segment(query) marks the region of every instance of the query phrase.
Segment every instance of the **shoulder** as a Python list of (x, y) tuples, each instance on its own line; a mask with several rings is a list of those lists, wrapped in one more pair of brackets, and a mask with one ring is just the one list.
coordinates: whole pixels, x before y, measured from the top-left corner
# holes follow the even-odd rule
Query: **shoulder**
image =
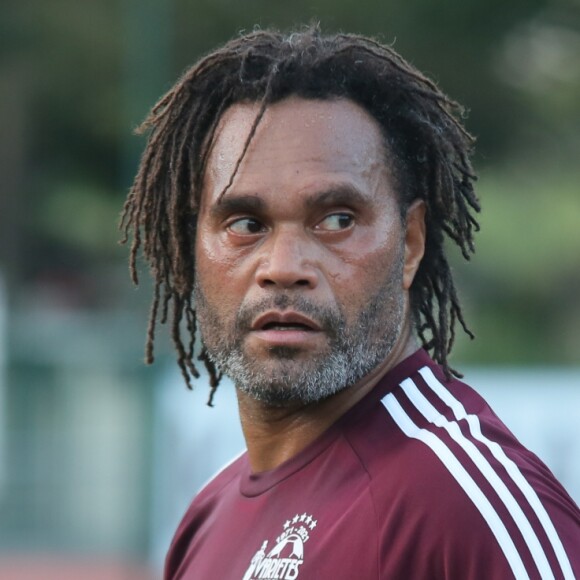
[(459, 380), (447, 381), (438, 368), (430, 363), (386, 389), (369, 415), (368, 421), (352, 431), (351, 443), (368, 472), (385, 543), (401, 547), (402, 551), (419, 542), (425, 561), (438, 558), (440, 567), (457, 566), (456, 573), (472, 578), (465, 570), (476, 561), (488, 567), (496, 564), (499, 578), (503, 572), (519, 577), (558, 577), (573, 578), (572, 566), (580, 531), (580, 516), (577, 507), (541, 461), (521, 445), (478, 394)]
[(192, 521), (197, 519), (218, 502), (221, 495), (227, 492), (230, 487), (238, 482), (240, 474), (246, 464), (246, 451), (234, 458), (228, 463), (204, 485), (194, 498), (187, 510), (176, 532), (177, 538), (183, 530), (191, 525)]
[(244, 451), (233, 458), (216, 472), (200, 489), (193, 500), (192, 504), (200, 503), (219, 493), (225, 487), (238, 477), (246, 464), (247, 452)]
[(245, 452), (230, 461), (198, 492), (189, 506), (175, 533), (165, 561), (166, 573), (170, 578), (184, 558), (193, 536), (205, 522), (220, 501), (221, 497), (238, 481), (239, 475), (245, 464), (246, 453)]

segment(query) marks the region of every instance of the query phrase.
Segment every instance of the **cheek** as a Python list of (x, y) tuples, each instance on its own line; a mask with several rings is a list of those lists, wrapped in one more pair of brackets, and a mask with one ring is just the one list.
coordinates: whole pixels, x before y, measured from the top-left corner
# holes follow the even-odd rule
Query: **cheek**
[(214, 309), (218, 308), (221, 313), (228, 315), (230, 311), (237, 309), (243, 295), (243, 277), (240, 271), (240, 261), (235, 252), (225, 252), (216, 236), (198, 235), (196, 242), (195, 261), (197, 285), (203, 293), (207, 301)]
[(340, 257), (342, 268), (336, 274), (338, 278), (351, 279), (355, 287), (365, 284), (370, 286), (384, 282), (387, 273), (396, 271), (401, 264), (404, 253), (404, 241), (400, 234), (399, 228), (392, 224), (385, 224), (383, 228), (370, 228), (345, 248)]
[(404, 249), (399, 239), (391, 238), (385, 242), (374, 245), (373, 250), (369, 251), (370, 244), (366, 245), (366, 251), (353, 252), (341, 257), (341, 267), (328, 276), (331, 285), (337, 300), (343, 307), (348, 318), (352, 320), (376, 295), (387, 287), (393, 292), (404, 292), (402, 281), (402, 259)]

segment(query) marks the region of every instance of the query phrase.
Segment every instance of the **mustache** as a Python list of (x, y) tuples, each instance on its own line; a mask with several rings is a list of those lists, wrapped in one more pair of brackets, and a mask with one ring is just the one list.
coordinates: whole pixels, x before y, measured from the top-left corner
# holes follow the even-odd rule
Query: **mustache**
[(249, 331), (254, 320), (260, 315), (269, 310), (278, 310), (282, 311), (290, 309), (307, 316), (317, 323), (321, 329), (333, 338), (338, 335), (345, 325), (345, 318), (339, 306), (330, 306), (317, 304), (302, 296), (290, 296), (286, 294), (278, 294), (278, 295), (247, 304), (242, 304), (236, 318), (236, 330), (242, 332)]

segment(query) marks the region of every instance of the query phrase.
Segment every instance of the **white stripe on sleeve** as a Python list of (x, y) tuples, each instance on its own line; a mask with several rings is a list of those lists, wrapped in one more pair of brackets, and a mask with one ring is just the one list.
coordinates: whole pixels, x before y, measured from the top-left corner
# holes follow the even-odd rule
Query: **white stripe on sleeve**
[(487, 446), (493, 455), (504, 467), (513, 481), (519, 488), (538, 518), (553, 548), (564, 576), (565, 580), (574, 580), (575, 578), (567, 555), (556, 530), (548, 514), (535, 491), (523, 475), (518, 467), (505, 453), (499, 444), (490, 440), (482, 434), (478, 416), (467, 413), (462, 403), (445, 387), (437, 379), (429, 367), (424, 367), (419, 371), (429, 387), (435, 392), (440, 399), (450, 407), (457, 420), (465, 419), (474, 438)]
[(547, 558), (539, 540), (525, 514), (508, 488), (488, 461), (474, 444), (464, 436), (456, 422), (451, 422), (435, 408), (421, 392), (411, 379), (407, 379), (400, 384), (409, 399), (427, 420), (438, 427), (445, 429), (456, 443), (458, 443), (467, 454), (496, 492), (513, 518), (531, 552), (533, 558), (542, 579), (547, 580), (553, 580), (554, 576)]
[(482, 515), (499, 544), (507, 560), (516, 580), (529, 580), (524, 564), (506, 528), (494, 508), (473, 479), (449, 449), (438, 437), (428, 430), (419, 428), (406, 413), (393, 394), (389, 393), (382, 399), (382, 403), (398, 426), (407, 436), (418, 440), (430, 447), (467, 495)]

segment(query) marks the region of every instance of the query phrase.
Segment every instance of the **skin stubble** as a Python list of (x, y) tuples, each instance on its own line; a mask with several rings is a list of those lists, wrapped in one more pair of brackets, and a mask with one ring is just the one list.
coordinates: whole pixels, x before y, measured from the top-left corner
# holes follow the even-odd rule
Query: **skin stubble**
[[(211, 359), (220, 371), (231, 378), (239, 390), (270, 406), (281, 407), (298, 402), (305, 404), (321, 401), (356, 383), (386, 359), (392, 351), (401, 333), (404, 321), (405, 301), (402, 288), (403, 266), (403, 247), (400, 247), (397, 256), (377, 291), (365, 304), (353, 323), (348, 323), (345, 314), (338, 305), (331, 307), (314, 304), (303, 296), (281, 293), (253, 304), (240, 306), (233, 328), (228, 328), (219, 311), (219, 307), (210, 303), (199, 282), (195, 286), (196, 309), (203, 341)], [(328, 349), (305, 360), (299, 349), (284, 347), (270, 348), (268, 366), (255, 360), (244, 351), (244, 338), (253, 319), (261, 313), (272, 308), (282, 310), (286, 308), (301, 312), (317, 321), (328, 338)]]

